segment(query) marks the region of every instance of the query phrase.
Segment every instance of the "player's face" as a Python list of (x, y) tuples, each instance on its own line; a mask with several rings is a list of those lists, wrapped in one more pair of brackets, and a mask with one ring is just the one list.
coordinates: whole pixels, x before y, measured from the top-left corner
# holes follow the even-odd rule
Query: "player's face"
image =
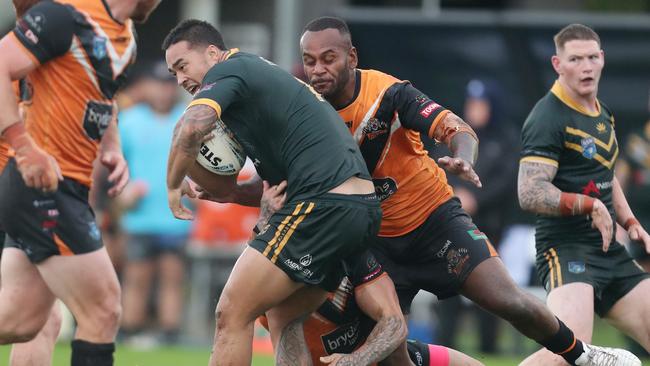
[(596, 40), (572, 40), (565, 43), (563, 49), (558, 50), (558, 54), (554, 56), (552, 61), (555, 69), (568, 87), (576, 94), (582, 97), (594, 96), (597, 94), (598, 86), (602, 70), (604, 66), (604, 53)]
[(156, 7), (160, 4), (161, 0), (139, 0), (131, 16), (131, 19), (136, 22), (141, 23), (145, 22), (148, 18), (151, 13), (156, 9)]
[(327, 99), (334, 99), (343, 91), (350, 80), (350, 76), (353, 72), (357, 65), (356, 51), (350, 44), (349, 39), (347, 39), (336, 29), (325, 29), (325, 30), (314, 32), (308, 31), (303, 34), (301, 41), (302, 57), (304, 70), (308, 80), (315, 90)]
[(201, 46), (190, 47), (190, 44), (186, 41), (181, 41), (170, 46), (166, 51), (166, 60), (169, 71), (176, 77), (178, 85), (182, 87), (189, 93), (193, 95), (200, 89), (202, 81), (209, 69), (215, 64), (211, 62), (210, 56), (208, 53), (208, 48)]

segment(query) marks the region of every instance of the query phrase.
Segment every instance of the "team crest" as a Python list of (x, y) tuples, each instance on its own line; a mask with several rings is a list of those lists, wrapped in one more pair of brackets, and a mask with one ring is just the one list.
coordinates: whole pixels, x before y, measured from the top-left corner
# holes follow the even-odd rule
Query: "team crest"
[(601, 122), (596, 125), (596, 127), (597, 131), (601, 134), (605, 133), (607, 129), (606, 128), (605, 124), (602, 122)]
[(95, 58), (100, 60), (106, 57), (107, 54), (106, 49), (107, 39), (101, 36), (95, 36), (93, 39), (93, 44), (92, 42), (93, 50), (93, 55)]
[(582, 154), (585, 158), (590, 159), (591, 159), (595, 156), (596, 152), (596, 146), (593, 138), (589, 137), (581, 139)]
[(576, 274), (580, 274), (585, 272), (586, 268), (585, 267), (585, 263), (581, 261), (571, 261), (569, 262), (568, 263), (568, 268), (569, 272)]

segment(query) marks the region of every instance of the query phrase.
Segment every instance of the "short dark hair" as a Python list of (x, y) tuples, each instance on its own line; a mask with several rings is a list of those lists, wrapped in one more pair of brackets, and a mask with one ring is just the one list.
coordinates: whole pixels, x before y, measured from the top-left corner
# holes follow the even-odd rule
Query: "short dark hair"
[(165, 51), (171, 46), (182, 41), (187, 41), (192, 46), (200, 45), (205, 46), (213, 45), (222, 50), (226, 50), (227, 49), (220, 32), (213, 26), (209, 23), (205, 21), (194, 19), (189, 19), (181, 22), (169, 32), (162, 44), (162, 50)]
[(345, 21), (336, 17), (324, 16), (315, 19), (311, 21), (304, 27), (303, 32), (304, 33), (308, 31), (314, 32), (321, 31), (327, 29), (336, 29), (343, 35), (350, 36), (350, 32), (348, 27)]
[(555, 46), (558, 51), (562, 49), (567, 42), (574, 40), (593, 40), (597, 42), (600, 47), (601, 43), (598, 34), (594, 30), (589, 27), (582, 24), (573, 23), (565, 27), (557, 33), (554, 37)]

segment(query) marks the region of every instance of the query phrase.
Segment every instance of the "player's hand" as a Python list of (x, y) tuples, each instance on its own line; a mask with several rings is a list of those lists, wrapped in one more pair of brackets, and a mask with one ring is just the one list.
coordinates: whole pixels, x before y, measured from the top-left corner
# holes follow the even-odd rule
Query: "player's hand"
[(458, 176), (462, 179), (468, 181), (472, 183), (477, 187), (483, 187), (478, 176), (472, 167), (470, 163), (461, 158), (454, 158), (447, 156), (442, 157), (437, 160), (439, 166), (440, 166), (448, 172)]
[(598, 229), (601, 234), (603, 242), (603, 247), (602, 245), (603, 252), (607, 252), (609, 248), (610, 244), (612, 240), (613, 230), (613, 223), (609, 212), (606, 206), (599, 199), (595, 199), (592, 210), (590, 215), (592, 220), (592, 227)]
[(353, 365), (352, 361), (349, 354), (344, 354), (336, 353), (328, 356), (322, 357), (320, 357), (320, 359), (321, 363), (326, 364), (332, 366)]
[(100, 157), (100, 161), (109, 171), (108, 181), (113, 185), (108, 191), (108, 195), (111, 197), (117, 196), (124, 188), (128, 182), (129, 178), (129, 173), (127, 164), (121, 151), (109, 150), (102, 153)]
[(631, 240), (635, 241), (645, 247), (646, 253), (650, 254), (650, 236), (643, 227), (639, 224), (636, 223), (629, 226), (627, 232)]
[(168, 189), (168, 204), (170, 209), (175, 217), (182, 220), (193, 220), (194, 217), (192, 212), (188, 208), (184, 206), (181, 199), (184, 194), (190, 196), (191, 188), (186, 180), (184, 180), (179, 188), (175, 189)]
[(41, 190), (45, 192), (53, 192), (57, 190), (59, 181), (64, 180), (58, 164), (54, 158), (31, 141), (31, 143), (26, 144), (17, 149), (15, 157), (18, 169), (21, 174), (25, 184), (29, 187)]
[(272, 186), (271, 187), (267, 181), (263, 181), (263, 192), (260, 204), (260, 213), (258, 221), (258, 226), (266, 224), (271, 216), (280, 209), (281, 209), (286, 201), (286, 193), (287, 181), (283, 181), (277, 185)]

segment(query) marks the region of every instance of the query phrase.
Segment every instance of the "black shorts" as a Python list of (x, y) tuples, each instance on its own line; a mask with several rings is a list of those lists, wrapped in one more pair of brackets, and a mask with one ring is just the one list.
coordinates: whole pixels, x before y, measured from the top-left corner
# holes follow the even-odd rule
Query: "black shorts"
[(538, 246), (536, 262), (537, 272), (540, 279), (548, 292), (557, 287), (570, 283), (586, 283), (592, 286), (594, 290), (594, 309), (599, 316), (604, 317), (617, 301), (633, 289), (639, 282), (650, 277), (630, 256), (622, 245), (616, 243), (611, 246), (607, 253), (603, 252), (600, 243), (593, 245), (563, 243), (554, 246), (546, 245)]
[(155, 259), (165, 254), (169, 254), (183, 257), (187, 235), (180, 235), (140, 234), (129, 234), (126, 245), (127, 258), (131, 261), (143, 261)]
[(329, 291), (337, 288), (343, 272), (343, 260), (350, 256), (357, 255), (367, 248), (370, 239), (378, 233), (381, 219), (381, 211), (379, 202), (374, 194), (363, 195), (324, 194), (315, 199), (288, 203), (272, 216), (264, 230), (248, 244), (260, 252), (286, 273), (293, 281), (320, 286)]
[(462, 208), (458, 199), (454, 197), (434, 210), (424, 223), (409, 233), (398, 237), (376, 237), (375, 242), (370, 245), (371, 250), (394, 282), (402, 310), (407, 315), (410, 311), (411, 302), (419, 290), (425, 290), (434, 294), (440, 299), (457, 295), (459, 289), (476, 266), (488, 258), (498, 256), (496, 251), (484, 233), (480, 232), (470, 217)]
[(7, 235), (4, 247), (14, 247), (24, 250), (31, 262), (38, 263), (54, 255), (71, 255), (89, 253), (102, 247), (101, 235), (95, 220), (94, 214), (88, 203), (88, 197), (89, 187), (67, 178), (60, 182), (57, 192), (47, 193), (26, 186), (16, 166), (15, 161), (11, 159), (0, 177), (0, 222), (2, 222)]

